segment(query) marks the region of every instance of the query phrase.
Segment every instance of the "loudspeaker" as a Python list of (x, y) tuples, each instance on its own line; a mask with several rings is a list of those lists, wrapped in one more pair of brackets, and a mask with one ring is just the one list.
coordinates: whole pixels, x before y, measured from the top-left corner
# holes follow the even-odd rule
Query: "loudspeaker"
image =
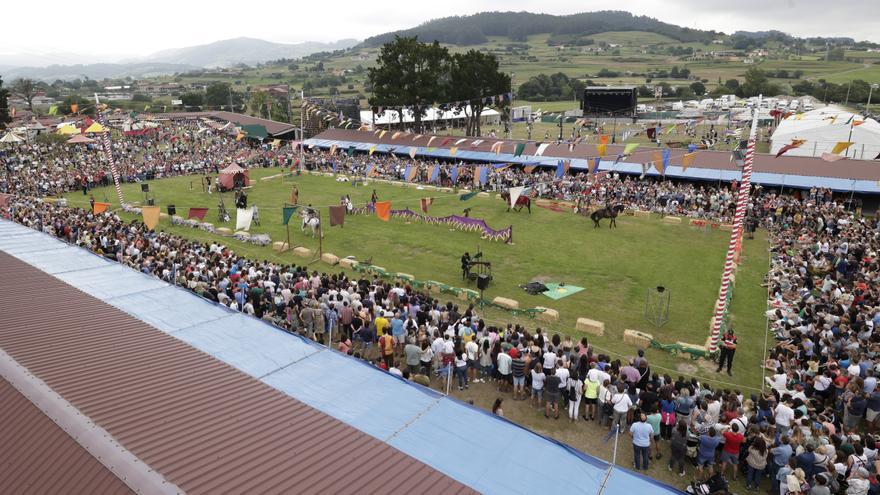
[(149, 184), (147, 183), (142, 183), (141, 186), (141, 191), (144, 192), (149, 192)]
[(176, 209), (175, 205), (171, 204), (172, 205), (167, 205), (167, 212), (169, 216), (177, 215), (176, 214)]
[(490, 281), (490, 276), (486, 274), (479, 274), (477, 278), (477, 286), (479, 290), (484, 290), (488, 288)]
[(153, 206), (155, 205), (155, 201), (154, 198), (151, 198), (147, 199), (147, 205), (149, 206)]

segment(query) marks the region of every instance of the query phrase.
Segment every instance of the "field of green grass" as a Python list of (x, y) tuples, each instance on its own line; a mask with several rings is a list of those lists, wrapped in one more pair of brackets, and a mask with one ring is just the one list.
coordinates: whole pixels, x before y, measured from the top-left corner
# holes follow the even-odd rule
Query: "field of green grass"
[[(621, 342), (624, 328), (651, 332), (662, 342), (704, 343), (717, 290), (729, 233), (718, 231), (706, 231), (685, 225), (667, 225), (658, 218), (620, 217), (618, 229), (593, 228), (590, 219), (534, 206), (532, 212), (508, 213), (502, 200), (477, 198), (462, 203), (456, 194), (420, 190), (376, 183), (356, 188), (328, 177), (304, 176), (294, 178), (300, 190), (300, 203), (320, 207), (326, 223), (328, 206), (338, 204), (341, 196), (349, 193), (356, 205), (365, 203), (375, 187), (381, 200), (392, 200), (392, 208), (418, 210), (419, 198), (430, 196), (436, 199), (429, 213), (438, 216), (461, 213), (464, 208), (471, 208), (470, 216), (485, 219), (493, 229), (513, 226), (513, 245), (481, 240), (476, 233), (451, 230), (447, 227), (393, 219), (386, 224), (373, 216), (348, 216), (344, 227), (325, 227), (323, 250), (341, 257), (352, 255), (361, 260), (372, 257), (374, 263), (390, 271), (412, 273), (418, 280), (435, 280), (455, 286), (468, 286), (461, 278), (458, 259), (464, 251), (474, 252), (479, 248), (493, 265), (494, 284), (485, 292), (488, 300), (500, 295), (518, 300), (524, 309), (542, 305), (560, 311), (560, 323), (541, 326), (581, 337), (573, 328), (578, 316), (606, 322), (605, 336), (590, 338), (596, 347), (629, 356), (636, 350)], [(732, 311), (742, 343), (763, 338), (766, 295), (759, 282), (767, 269), (766, 239), (762, 235), (746, 244)], [(281, 206), (289, 198), (291, 179), (258, 180), (280, 172), (276, 169), (253, 170), (254, 186), (249, 195), (250, 203), (258, 206), (263, 224), (252, 227), (251, 233), (268, 233), (274, 241), (285, 240), (285, 229), (281, 224)], [(196, 179), (185, 177), (150, 182), (157, 205), (176, 204), (179, 214), (185, 215), (189, 207), (212, 207), (207, 219), (218, 227), (216, 211), (219, 196), (203, 193)], [(644, 320), (646, 290), (662, 284), (671, 291), (670, 321), (658, 330)], [(737, 357), (736, 383), (746, 387), (760, 387), (761, 345), (743, 345)], [(527, 294), (518, 287), (536, 278), (586, 287), (584, 291), (559, 301)], [(648, 351), (653, 363), (676, 372), (684, 372), (710, 379), (718, 378), (705, 362), (684, 360), (661, 351)], [(223, 238), (236, 252), (255, 258), (290, 263), (304, 262), (290, 253), (279, 255), (269, 247), (258, 247)], [(185, 236), (204, 240), (218, 238), (210, 233), (172, 225), (164, 218), (159, 228)], [(292, 243), (318, 250), (318, 240), (302, 235), (298, 224), (291, 226)], [(507, 312), (489, 309), (486, 317), (497, 322), (516, 320)], [(127, 184), (123, 189), (130, 202), (142, 198), (138, 184)], [(98, 200), (115, 198), (112, 187), (93, 191)], [(81, 194), (70, 194), (72, 205), (87, 206), (87, 199)], [(538, 323), (521, 315), (517, 320), (532, 328)], [(232, 195), (226, 194), (225, 203), (231, 208)], [(317, 263), (315, 269), (329, 270), (329, 266)]]

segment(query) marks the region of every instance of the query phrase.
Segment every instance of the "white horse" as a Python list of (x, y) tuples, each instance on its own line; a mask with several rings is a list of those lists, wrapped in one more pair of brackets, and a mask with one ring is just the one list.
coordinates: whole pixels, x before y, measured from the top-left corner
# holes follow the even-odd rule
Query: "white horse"
[(312, 237), (315, 237), (317, 232), (320, 227), (320, 220), (317, 215), (313, 213), (310, 209), (306, 208), (300, 211), (300, 216), (302, 220), (301, 231), (305, 231), (306, 227), (309, 227), (311, 230)]

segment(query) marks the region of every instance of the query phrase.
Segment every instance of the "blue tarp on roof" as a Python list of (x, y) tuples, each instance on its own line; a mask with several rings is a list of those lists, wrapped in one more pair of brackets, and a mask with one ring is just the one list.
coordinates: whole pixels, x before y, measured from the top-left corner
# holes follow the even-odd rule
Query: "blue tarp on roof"
[[(835, 191), (880, 194), (880, 181), (846, 179), (829, 177), (779, 174), (753, 172), (752, 182), (773, 187), (787, 187), (807, 189), (812, 187), (827, 188)], [(416, 154), (422, 158), (439, 158), (457, 160), (468, 160), (492, 163), (504, 163), (525, 164), (554, 167), (561, 158), (549, 156), (517, 156), (507, 153), (496, 154), (489, 152), (459, 150), (453, 157), (447, 148), (431, 148), (419, 147)], [(690, 167), (685, 171), (679, 166), (667, 166), (666, 177), (672, 179), (711, 181), (729, 181), (741, 179), (741, 171)], [(356, 150), (366, 152), (375, 145), (375, 152), (386, 153), (392, 152), (396, 154), (408, 157), (409, 147), (348, 141), (321, 139), (312, 138), (305, 141), (303, 145), (328, 149), (334, 144), (340, 149), (347, 149), (353, 146)], [(616, 163), (612, 160), (601, 160), (599, 171), (613, 171), (630, 174), (642, 174), (642, 164), (623, 161)], [(571, 161), (571, 170), (586, 170), (590, 166), (587, 159), (566, 159)], [(651, 176), (659, 176), (658, 171), (651, 166), (646, 175)]]
[[(435, 391), (403, 380), (355, 359), (201, 298), (192, 293), (27, 228), (0, 219), (0, 249), (31, 264), (230, 365), (280, 391), (385, 442), (482, 493), (543, 493), (549, 480), (564, 480), (566, 493), (595, 494), (607, 472), (608, 463)], [(613, 469), (605, 493), (680, 493), (676, 489), (621, 468)], [(492, 456), (474, 455), (481, 452), (491, 452)]]

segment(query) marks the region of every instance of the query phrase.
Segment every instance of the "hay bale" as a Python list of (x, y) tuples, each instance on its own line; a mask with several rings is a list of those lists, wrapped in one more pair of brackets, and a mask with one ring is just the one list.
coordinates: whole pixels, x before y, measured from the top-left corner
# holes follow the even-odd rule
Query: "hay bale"
[(358, 263), (355, 259), (349, 258), (341, 258), (343, 259), (339, 259), (339, 263), (343, 268), (350, 269), (354, 269), (354, 268)]
[(246, 231), (238, 231), (234, 232), (234, 235), (242, 237), (246, 239), (250, 238), (250, 233)]
[(663, 219), (664, 223), (671, 224), (680, 224), (682, 223), (682, 219), (681, 217), (669, 216), (665, 216)]
[(600, 336), (604, 335), (605, 325), (603, 322), (598, 321), (587, 318), (582, 317), (577, 319), (576, 329), (583, 332), (595, 335)]
[(498, 296), (491, 301), (495, 304), (508, 309), (519, 309), (519, 302), (515, 300), (508, 298)]
[(633, 215), (637, 217), (649, 217), (651, 216), (651, 212), (642, 210), (633, 210)]
[(160, 212), (159, 217), (161, 219), (166, 219), (170, 216), (166, 213), (162, 212)]
[(433, 295), (439, 295), (441, 292), (441, 283), (437, 281), (433, 280), (429, 280), (425, 282), (428, 292)]
[(490, 194), (487, 192), (479, 192), (477, 195), (477, 197), (482, 198), (490, 198)]
[(447, 187), (442, 187), (438, 189), (443, 192), (451, 193), (453, 192), (453, 188)]
[(371, 268), (374, 271), (380, 272), (384, 272), (386, 271), (384, 267), (375, 265), (372, 265)]
[(720, 224), (718, 228), (723, 231), (732, 232), (733, 230), (733, 225), (731, 224)]
[(331, 253), (323, 253), (321, 257), (321, 260), (326, 263), (332, 266), (334, 266), (340, 262), (339, 258), (335, 255)]
[(625, 329), (623, 338), (624, 342), (642, 349), (646, 349), (650, 347), (650, 344), (653, 339), (653, 335), (630, 329)]
[(234, 233), (233, 232), (232, 230), (226, 227), (220, 227), (215, 229), (215, 233), (224, 236), (230, 236)]
[(397, 279), (411, 282), (415, 280), (414, 276), (410, 274), (398, 272), (396, 275)]
[(536, 314), (539, 321), (550, 322), (554, 322), (559, 320), (559, 314), (557, 310), (540, 306), (536, 306), (536, 309), (543, 309), (544, 311)]
[(310, 249), (305, 247), (299, 246), (301, 247), (294, 248), (293, 253), (294, 251), (294, 255), (301, 257), (309, 258), (313, 256), (313, 251)]
[(272, 243), (272, 248), (273, 246), (273, 251), (278, 252), (284, 251), (287, 247), (287, 242), (277, 241)]

